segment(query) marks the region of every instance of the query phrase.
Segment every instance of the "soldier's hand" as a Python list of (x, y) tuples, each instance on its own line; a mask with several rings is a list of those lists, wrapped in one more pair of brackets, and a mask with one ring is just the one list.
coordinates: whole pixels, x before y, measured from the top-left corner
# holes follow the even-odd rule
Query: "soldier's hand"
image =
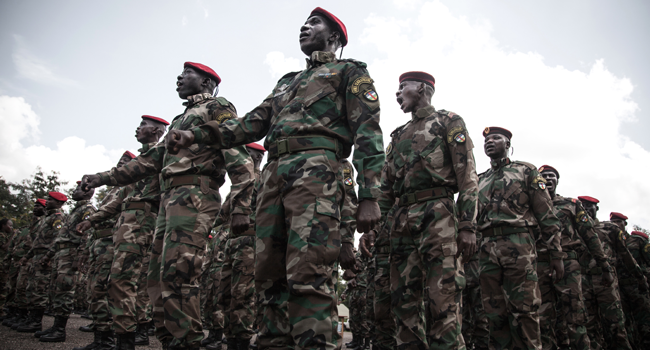
[(94, 175), (84, 175), (82, 179), (82, 190), (85, 191), (89, 191), (90, 189), (99, 187), (103, 184), (101, 182), (101, 178), (97, 175), (92, 174)]
[(550, 265), (551, 271), (551, 275), (554, 270), (556, 274), (556, 277), (554, 283), (557, 283), (563, 278), (564, 274), (564, 268), (563, 261), (560, 259), (551, 259)]
[(345, 281), (349, 281), (356, 277), (356, 276), (352, 270), (346, 269), (343, 274), (342, 276)]
[(608, 271), (606, 271), (602, 273), (603, 285), (605, 285), (607, 287), (611, 286), (614, 281), (614, 278), (612, 273)]
[(234, 234), (241, 234), (245, 232), (249, 229), (250, 223), (250, 219), (248, 215), (242, 214), (234, 214), (232, 217), (231, 224), (231, 228)]
[(364, 233), (360, 239), (359, 244), (359, 249), (364, 256), (368, 257), (372, 257), (372, 252), (371, 254), (370, 250), (374, 245), (376, 235), (374, 230), (371, 230), (370, 232)]
[(360, 202), (359, 203), (357, 211), (357, 231), (364, 233), (368, 232), (374, 228), (381, 218), (381, 214), (379, 206), (377, 202), (369, 199), (365, 199)]
[(167, 135), (165, 140), (166, 144), (167, 151), (171, 154), (177, 154), (181, 149), (188, 148), (194, 143), (194, 136), (193, 132), (185, 130), (178, 130), (170, 130)]
[(357, 287), (357, 283), (355, 279), (352, 280), (347, 283), (353, 288), (356, 288)]
[(476, 253), (477, 249), (476, 238), (476, 234), (469, 230), (461, 230), (457, 238), (457, 249), (456, 258), (458, 258), (462, 252), (463, 256), (463, 262), (468, 262), (472, 256)]
[(349, 242), (342, 242), (339, 258), (340, 264), (342, 268), (347, 270), (353, 268), (355, 263), (355, 259), (354, 255), (353, 244)]
[(76, 228), (77, 232), (82, 233), (83, 233), (89, 229), (90, 229), (92, 225), (90, 221), (86, 220), (85, 220), (77, 224)]

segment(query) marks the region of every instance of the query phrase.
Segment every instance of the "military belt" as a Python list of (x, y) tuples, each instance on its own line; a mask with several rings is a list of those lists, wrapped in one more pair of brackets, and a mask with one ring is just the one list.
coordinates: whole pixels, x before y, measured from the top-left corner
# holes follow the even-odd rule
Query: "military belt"
[(576, 260), (578, 259), (578, 255), (577, 252), (573, 251), (563, 251), (567, 256), (562, 260)]
[(622, 286), (630, 285), (634, 285), (638, 283), (638, 280), (634, 278), (626, 278), (624, 279), (619, 279), (619, 285)]
[(112, 228), (106, 228), (108, 229), (96, 230), (94, 233), (94, 237), (95, 239), (99, 239), (109, 237), (111, 237), (113, 233), (112, 232)]
[(341, 159), (343, 151), (339, 141), (333, 138), (322, 136), (302, 136), (298, 137), (290, 137), (270, 143), (268, 151), (268, 155), (269, 159), (278, 158), (287, 154), (303, 151), (320, 149), (329, 150), (336, 153), (338, 159)]
[(401, 196), (400, 195), (399, 204), (400, 207), (407, 206), (417, 203), (424, 202), (435, 199), (442, 198), (453, 198), (453, 191), (446, 187), (436, 187), (427, 189), (405, 194)]
[(481, 231), (482, 237), (485, 238), (498, 236), (502, 236), (519, 233), (529, 232), (529, 229), (526, 227), (516, 227), (506, 226), (497, 227), (489, 228), (485, 230)]
[(389, 254), (390, 252), (390, 246), (375, 246), (376, 252), (379, 254)]
[(187, 185), (195, 185), (200, 186), (207, 181), (208, 186), (214, 190), (218, 190), (220, 186), (217, 182), (211, 178), (207, 176), (201, 175), (181, 175), (171, 177), (162, 181), (161, 186), (163, 190), (167, 190), (176, 187)]
[(147, 203), (145, 202), (128, 202), (122, 204), (122, 210), (145, 210), (146, 208)]
[(57, 250), (60, 250), (68, 248), (76, 248), (80, 245), (72, 242), (60, 242), (62, 243), (57, 243)]
[(581, 271), (583, 275), (600, 275), (603, 273), (603, 269), (600, 267), (595, 267), (593, 268), (582, 268), (582, 271)]

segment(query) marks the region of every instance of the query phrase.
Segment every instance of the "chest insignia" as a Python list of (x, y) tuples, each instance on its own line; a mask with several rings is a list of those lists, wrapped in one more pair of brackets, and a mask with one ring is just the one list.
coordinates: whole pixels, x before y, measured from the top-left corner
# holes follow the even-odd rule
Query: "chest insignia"
[(371, 90), (364, 92), (364, 96), (367, 100), (372, 101), (376, 101), (378, 98), (378, 96), (376, 92), (372, 90)]
[(391, 154), (393, 150), (393, 145), (391, 141), (386, 148), (386, 152), (385, 150), (386, 155), (390, 155)]
[(330, 78), (337, 75), (337, 73), (321, 73), (317, 75), (319, 76), (317, 77), (326, 78)]

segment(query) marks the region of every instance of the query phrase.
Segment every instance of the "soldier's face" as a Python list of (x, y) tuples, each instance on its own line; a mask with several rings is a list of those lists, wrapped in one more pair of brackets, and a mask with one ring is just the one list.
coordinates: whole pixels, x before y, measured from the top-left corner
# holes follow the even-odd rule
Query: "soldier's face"
[(329, 39), (332, 33), (325, 19), (317, 14), (308, 18), (304, 25), (300, 28), (299, 43), (300, 41), (301, 50), (305, 55), (310, 56), (315, 51), (322, 51), (327, 47)]
[(546, 186), (548, 191), (554, 193), (556, 189), (558, 181), (557, 177), (555, 173), (551, 171), (545, 171), (541, 173), (541, 175), (546, 181)]
[(127, 156), (122, 156), (117, 164), (117, 166), (118, 168), (123, 166), (129, 162), (130, 160), (131, 162), (131, 158)]
[(498, 158), (504, 158), (507, 154), (507, 149), (509, 148), (510, 144), (509, 140), (504, 136), (500, 134), (490, 134), (485, 137), (484, 144), (484, 150), (487, 156), (493, 159)]
[(39, 203), (37, 203), (34, 205), (33, 214), (36, 216), (41, 216), (45, 214), (45, 207)]
[(582, 204), (585, 210), (592, 219), (596, 219), (597, 212), (599, 208), (598, 207), (596, 203), (585, 201), (581, 201)]
[(61, 208), (63, 206), (64, 202), (61, 202), (51, 197), (47, 197), (49, 198), (46, 201), (46, 207), (48, 210)]
[(190, 67), (186, 67), (183, 71), (177, 78), (177, 90), (178, 94), (181, 99), (187, 99), (187, 97), (201, 93), (202, 89), (202, 85), (204, 78), (195, 70)]
[(421, 88), (422, 83), (414, 81), (404, 81), (400, 83), (398, 91), (396, 93), (396, 99), (401, 108), (404, 113), (410, 113), (414, 111), (418, 105), (419, 101), (422, 96), (421, 94), (423, 87)]
[(72, 195), (72, 198), (76, 201), (85, 200), (88, 195), (92, 195), (93, 192), (94, 194), (94, 189), (91, 189), (91, 190), (87, 192), (83, 191), (82, 186), (80, 185), (78, 185)]
[(135, 136), (139, 143), (145, 143), (154, 142), (158, 140), (157, 134), (158, 128), (153, 121), (147, 119), (143, 119), (140, 124), (136, 129), (136, 132)]
[(623, 220), (615, 218), (616, 219), (611, 219), (611, 222), (617, 225), (621, 230), (625, 231), (626, 224), (627, 224), (625, 220)]

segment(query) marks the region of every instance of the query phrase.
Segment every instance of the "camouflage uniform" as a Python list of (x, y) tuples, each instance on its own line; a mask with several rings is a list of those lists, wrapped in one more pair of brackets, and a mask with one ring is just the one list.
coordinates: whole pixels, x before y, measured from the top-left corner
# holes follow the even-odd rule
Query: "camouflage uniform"
[[(558, 321), (558, 344), (560, 339), (564, 339), (563, 347), (569, 347), (579, 350), (589, 350), (590, 342), (585, 326), (586, 320), (586, 313), (582, 291), (582, 283), (581, 268), (578, 258), (583, 254), (588, 251), (598, 263), (602, 270), (612, 272), (611, 268), (603, 251), (601, 241), (593, 230), (594, 222), (585, 211), (580, 201), (570, 198), (563, 197), (556, 194), (553, 200), (554, 212), (561, 224), (561, 242), (562, 252), (567, 255), (563, 262), (564, 268), (564, 275), (562, 279), (554, 284), (557, 317)], [(550, 262), (550, 256), (546, 253), (538, 253), (538, 261)], [(540, 324), (543, 333), (556, 325), (553, 324), (546, 328)], [(541, 242), (540, 246), (545, 245)]]
[(281, 78), (271, 94), (257, 107), (243, 118), (221, 124), (215, 122), (193, 129), (195, 142), (225, 148), (257, 141), (266, 136), (265, 148), (269, 150), (269, 160), (262, 172), (262, 187), (258, 197), (258, 206), (256, 234), (256, 289), (260, 296), (265, 312), (258, 343), (260, 348), (277, 347), (315, 348), (335, 349), (339, 342), (337, 331), (338, 321), (335, 290), (335, 263), (339, 255), (341, 242), (340, 221), (344, 197), (343, 168), (337, 160), (348, 158), (354, 145), (353, 163), (358, 170), (359, 200), (376, 200), (379, 196), (380, 170), (384, 159), (381, 130), (379, 124), (379, 102), (364, 63), (352, 60), (337, 60), (334, 53), (316, 51), (311, 54), (306, 70), (288, 74)]
[(633, 345), (641, 349), (650, 349), (650, 296), (647, 291), (641, 291), (639, 288), (639, 280), (645, 279), (642, 268), (646, 263), (643, 254), (643, 249), (647, 247), (647, 242), (642, 237), (634, 235), (627, 235), (626, 244), (628, 249), (641, 269), (640, 273), (625, 268), (619, 264), (616, 269), (619, 273), (619, 283), (621, 290), (624, 311), (629, 325), (633, 332)]
[(10, 256), (10, 245), (17, 233), (15, 229), (12, 234), (8, 234), (0, 230), (0, 313), (4, 314), (4, 308), (8, 295), (10, 291), (10, 285), (11, 284), (7, 283), (10, 275), (10, 260), (8, 259)]
[[(472, 149), (473, 145), (462, 118), (455, 113), (442, 110), (438, 111), (432, 105), (413, 112), (411, 121), (391, 133), (392, 141), (388, 146), (386, 164), (382, 173), (382, 195), (380, 203), (383, 218), (399, 197), (399, 205), (390, 234), (391, 248), (391, 285), (393, 309), (397, 323), (397, 348), (423, 348), (462, 349), (465, 345), (461, 332), (460, 301), (465, 282), (462, 263), (456, 258), (458, 230), (468, 230), (474, 232), (476, 228), (477, 177)], [(458, 203), (454, 203), (453, 195), (460, 191)], [(424, 300), (426, 307), (426, 317), (423, 308)]]
[[(116, 224), (116, 229), (113, 234), (114, 254), (111, 270), (108, 297), (110, 309), (113, 316), (113, 328), (116, 334), (135, 332), (141, 316), (146, 323), (146, 309), (149, 299), (146, 293), (146, 279), (142, 281), (142, 272), (148, 270), (149, 252), (156, 223), (160, 200), (160, 184), (158, 174), (154, 174), (121, 189), (118, 195), (121, 201), (121, 213)], [(154, 142), (144, 145), (139, 151), (141, 155), (157, 144)]]
[(29, 265), (21, 266), (19, 263), (20, 259), (25, 256), (32, 246), (32, 237), (35, 233), (41, 221), (41, 217), (33, 216), (31, 224), (29, 226), (22, 229), (15, 235), (11, 242), (9, 249), (11, 262), (11, 266), (9, 271), (10, 281), (10, 292), (7, 298), (7, 305), (13, 307), (25, 309), (29, 306), (26, 294), (26, 290)]
[(397, 203), (389, 212), (386, 216), (386, 220), (377, 234), (376, 240), (374, 245), (375, 251), (374, 259), (375, 269), (374, 285), (375, 289), (374, 303), (375, 329), (376, 338), (373, 339), (373, 346), (381, 350), (393, 350), (396, 346), (396, 324), (391, 305), (390, 272), (390, 229), (393, 223), (394, 213), (400, 208)]
[[(602, 269), (588, 252), (580, 258), (583, 273), (582, 277), (583, 281), (582, 290), (585, 300), (585, 305), (587, 312), (586, 328), (591, 342), (592, 350), (608, 349), (627, 350), (632, 349), (628, 341), (628, 337), (625, 327), (625, 318), (623, 313), (618, 283), (618, 279), (615, 274), (614, 282), (609, 286), (604, 285), (602, 277)], [(625, 244), (621, 230), (617, 225), (606, 222), (599, 222), (596, 218), (594, 228), (602, 244), (603, 250), (608, 259), (610, 266), (617, 266), (619, 259), (630, 271), (639, 270)]]
[(53, 315), (67, 318), (73, 310), (74, 292), (74, 283), (77, 276), (77, 266), (73, 266), (77, 258), (77, 250), (81, 242), (81, 235), (76, 231), (76, 227), (81, 221), (86, 220), (96, 211), (93, 205), (87, 200), (77, 201), (74, 207), (66, 218), (63, 227), (60, 231), (54, 242), (55, 251), (48, 251), (47, 256), (52, 258), (55, 266), (55, 281), (54, 296), (52, 300), (53, 311)]
[(361, 252), (357, 251), (355, 255), (356, 265), (359, 270), (356, 274), (355, 278), (357, 285), (352, 296), (353, 313), (351, 316), (351, 321), (356, 324), (357, 338), (361, 341), (366, 338), (370, 338), (370, 323), (366, 316), (367, 312), (367, 291), (366, 293), (368, 282), (368, 260), (362, 256)]
[(479, 253), (479, 265), (481, 289), (485, 311), (490, 323), (490, 349), (542, 349), (538, 310), (541, 303), (541, 298), (536, 267), (535, 240), (531, 230), (538, 225), (541, 227), (541, 241), (546, 247), (552, 259), (563, 259), (559, 238), (560, 222), (553, 212), (552, 200), (546, 190), (545, 181), (533, 165), (504, 158), (491, 161), (491, 169), (479, 175), (478, 227), (482, 235), (482, 242)]
[[(479, 258), (477, 253), (468, 262), (464, 264), (465, 277), (467, 282), (466, 287), (463, 291), (462, 304), (462, 333), (468, 349), (488, 349), (489, 339), (489, 321), (484, 311), (479, 277), (480, 273), (479, 268)], [(477, 246), (479, 246), (482, 240), (479, 232), (477, 235)]]
[(210, 261), (210, 273), (212, 277), (213, 283), (207, 298), (212, 307), (206, 309), (206, 318), (209, 319), (209, 329), (221, 329), (226, 331), (226, 336), (229, 329), (224, 322), (224, 311), (222, 307), (218, 302), (218, 294), (221, 278), (222, 268), (226, 258), (225, 255), (226, 246), (230, 233), (230, 222), (220, 215), (224, 212), (220, 211), (216, 222), (215, 229), (216, 233), (214, 234), (213, 243), (214, 247)]
[[(199, 344), (203, 337), (200, 311), (199, 282), (208, 236), (221, 204), (218, 188), (225, 182), (226, 170), (232, 182), (233, 204), (233, 214), (250, 215), (250, 200), (254, 179), (252, 160), (244, 147), (240, 147), (221, 151), (207, 145), (195, 144), (175, 155), (167, 153), (164, 142), (158, 144), (122, 167), (98, 174), (103, 184), (129, 184), (160, 173), (162, 193), (148, 274), (148, 294), (152, 298), (154, 319), (158, 339), (168, 343), (170, 347), (193, 347)], [(234, 106), (223, 97), (213, 97), (208, 92), (187, 97), (185, 112), (173, 119), (169, 130), (187, 130), (211, 121), (223, 121), (237, 116)]]

